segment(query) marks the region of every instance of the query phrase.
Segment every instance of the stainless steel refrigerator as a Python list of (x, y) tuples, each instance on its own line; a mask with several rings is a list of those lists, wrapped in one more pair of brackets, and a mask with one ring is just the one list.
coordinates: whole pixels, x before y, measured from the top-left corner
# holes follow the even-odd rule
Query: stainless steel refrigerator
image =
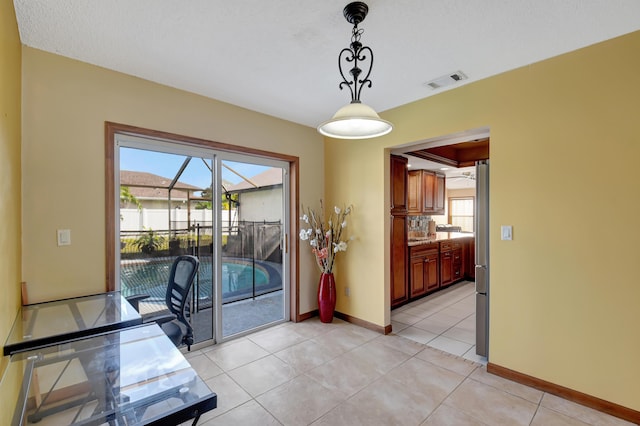
[(476, 162), (476, 192), (475, 215), (475, 278), (476, 300), (476, 354), (486, 357), (488, 357), (489, 327), (489, 161), (485, 160)]

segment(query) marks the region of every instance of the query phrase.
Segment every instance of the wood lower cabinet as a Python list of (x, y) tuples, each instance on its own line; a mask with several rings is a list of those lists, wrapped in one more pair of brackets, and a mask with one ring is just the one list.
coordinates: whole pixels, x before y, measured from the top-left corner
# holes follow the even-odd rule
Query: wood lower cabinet
[(452, 251), (447, 251), (445, 252), (441, 252), (440, 257), (440, 279), (441, 277), (440, 286), (443, 287), (448, 285), (453, 282), (452, 267), (453, 263), (452, 262)]
[(458, 281), (463, 278), (462, 245), (462, 241), (450, 240), (440, 242), (440, 286), (443, 287)]
[(438, 265), (438, 246), (435, 242), (434, 244), (420, 245), (409, 249), (409, 253), (410, 257), (409, 266), (410, 297), (412, 298), (421, 296), (427, 293), (435, 290), (439, 288)]
[[(421, 244), (408, 247), (408, 258), (406, 272), (408, 276), (408, 285), (404, 287), (394, 285), (394, 280), (400, 281), (401, 272), (399, 268), (395, 273), (392, 263), (392, 285), (391, 293), (392, 299), (391, 306), (395, 307), (455, 283), (463, 279), (472, 279), (475, 269), (470, 266), (475, 261), (474, 254), (474, 237), (468, 237)], [(402, 225), (406, 227), (406, 216)]]
[(462, 249), (459, 245), (459, 248), (452, 250), (452, 278), (453, 282), (456, 282), (463, 278), (463, 272)]
[(464, 244), (463, 259), (463, 267), (464, 269), (463, 274), (466, 279), (475, 280), (475, 238), (468, 238)]
[(407, 242), (407, 233), (406, 229), (407, 225), (407, 216), (391, 216), (391, 279), (390, 288), (391, 294), (391, 307), (399, 306), (409, 299), (407, 280), (407, 253), (408, 249)]

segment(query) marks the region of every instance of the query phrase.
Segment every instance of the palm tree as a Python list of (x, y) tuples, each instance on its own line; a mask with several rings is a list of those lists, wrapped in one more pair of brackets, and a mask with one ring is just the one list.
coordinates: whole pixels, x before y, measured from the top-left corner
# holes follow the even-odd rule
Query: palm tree
[(142, 205), (138, 199), (131, 193), (129, 187), (127, 186), (120, 186), (120, 201), (125, 204), (130, 203), (134, 204), (137, 208), (138, 210), (142, 210)]

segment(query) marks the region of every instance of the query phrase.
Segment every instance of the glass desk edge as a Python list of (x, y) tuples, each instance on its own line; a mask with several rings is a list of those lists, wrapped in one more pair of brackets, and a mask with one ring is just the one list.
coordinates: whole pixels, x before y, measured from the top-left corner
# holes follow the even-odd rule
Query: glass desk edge
[[(73, 340), (79, 339), (96, 334), (101, 334), (105, 332), (118, 330), (142, 324), (143, 320), (141, 316), (126, 299), (120, 291), (107, 292), (67, 298), (24, 305), (19, 309), (6, 341), (3, 347), (3, 356), (8, 356), (16, 353), (44, 347)], [(121, 322), (105, 324), (97, 327), (82, 329), (76, 331), (50, 335), (50, 336), (33, 339), (25, 339), (19, 340), (13, 338), (19, 319), (23, 314), (23, 309), (26, 308), (32, 309), (38, 307), (59, 305), (72, 302), (80, 302), (92, 299), (107, 298), (110, 296), (118, 296), (121, 300), (121, 304), (123, 303), (129, 306), (134, 314), (132, 318)]]

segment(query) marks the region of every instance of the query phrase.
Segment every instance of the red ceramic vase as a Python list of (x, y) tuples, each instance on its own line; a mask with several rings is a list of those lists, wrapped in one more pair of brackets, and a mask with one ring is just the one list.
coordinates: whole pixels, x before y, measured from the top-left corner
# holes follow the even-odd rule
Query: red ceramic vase
[(319, 314), (321, 322), (326, 323), (332, 322), (333, 317), (336, 304), (336, 287), (333, 273), (322, 273), (320, 279), (318, 290), (318, 300)]

